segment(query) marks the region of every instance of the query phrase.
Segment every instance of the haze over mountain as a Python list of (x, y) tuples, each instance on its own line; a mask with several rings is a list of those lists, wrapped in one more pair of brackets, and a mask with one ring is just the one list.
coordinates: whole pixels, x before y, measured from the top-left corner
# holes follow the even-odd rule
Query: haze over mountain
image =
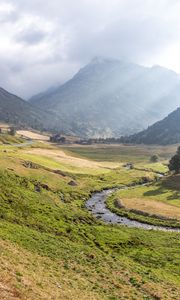
[(32, 97), (30, 102), (38, 108), (45, 109), (52, 113), (56, 113), (59, 117), (63, 117), (71, 126), (75, 134), (91, 137), (103, 137), (127, 135), (132, 134), (146, 128), (150, 125), (164, 117), (179, 106), (180, 84), (180, 76), (174, 72), (165, 68), (158, 66), (154, 66), (150, 68), (119, 60), (96, 57), (87, 65), (83, 68), (70, 80), (58, 88), (49, 91), (40, 95)]
[(120, 141), (125, 143), (146, 144), (158, 144), (163, 145), (180, 143), (180, 107), (174, 111), (162, 120), (157, 122), (145, 130), (138, 133), (130, 136), (128, 137), (122, 137)]
[(51, 93), (56, 91), (60, 85), (58, 86), (53, 86), (42, 92), (33, 96), (29, 99), (30, 100), (28, 101), (33, 103), (34, 99), (36, 102), (37, 100), (42, 98), (44, 96), (48, 97), (46, 96), (51, 95)]

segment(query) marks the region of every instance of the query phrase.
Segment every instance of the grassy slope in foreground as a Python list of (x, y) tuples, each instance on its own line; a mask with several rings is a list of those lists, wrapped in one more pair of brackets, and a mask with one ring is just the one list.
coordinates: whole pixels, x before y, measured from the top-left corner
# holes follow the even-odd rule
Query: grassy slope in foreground
[[(122, 168), (106, 170), (102, 168), (102, 174), (96, 172), (89, 174), (83, 172), (76, 174), (75, 170), (58, 174), (53, 171), (61, 166), (62, 162), (54, 168), (46, 164), (46, 160), (38, 161), (41, 163), (29, 166), (23, 157), (27, 149), (18, 149), (11, 147), (5, 152), (1, 147), (0, 156), (0, 196), (1, 202), (0, 213), (1, 217), (0, 226), (1, 244), (0, 248), (1, 254), (0, 291), (4, 298), (11, 299), (136, 299), (178, 299), (178, 288), (179, 270), (178, 266), (179, 240), (179, 235), (175, 233), (152, 232), (115, 226), (107, 226), (94, 219), (84, 208), (84, 203), (91, 191), (118, 184), (128, 184), (147, 174), (147, 172), (133, 170), (129, 171)], [(79, 185), (73, 187), (68, 184), (72, 179)]]

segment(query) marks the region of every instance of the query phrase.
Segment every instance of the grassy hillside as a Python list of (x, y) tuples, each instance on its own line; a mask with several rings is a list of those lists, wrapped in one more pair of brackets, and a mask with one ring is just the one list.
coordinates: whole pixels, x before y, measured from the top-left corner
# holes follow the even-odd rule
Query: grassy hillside
[[(144, 176), (155, 176), (151, 171), (127, 170), (119, 164), (106, 161), (96, 162), (81, 159), (84, 164), (80, 170), (80, 158), (63, 156), (61, 151), (57, 148), (47, 145), (48, 152), (42, 156), (36, 152), (45, 148), (45, 144), (40, 144), (20, 149), (12, 146), (0, 145), (0, 217), (0, 234), (1, 238), (0, 247), (1, 258), (0, 271), (0, 292), (4, 299), (100, 299), (177, 299), (179, 294), (179, 270), (178, 266), (179, 250), (179, 233), (174, 233), (147, 231), (127, 228), (122, 226), (105, 225), (93, 217), (84, 207), (85, 202), (93, 191), (112, 186), (137, 182)], [(72, 180), (77, 185), (71, 185)]]
[(178, 108), (163, 119), (148, 127), (147, 129), (135, 134), (128, 137), (123, 137), (121, 138), (121, 142), (129, 143), (142, 144), (149, 144), (168, 145), (180, 143), (180, 108)]
[(17, 136), (13, 136), (8, 134), (3, 133), (5, 134), (0, 134), (0, 144), (18, 144), (23, 142), (23, 139)]
[(63, 129), (69, 133), (70, 129), (67, 123), (63, 120), (61, 116), (57, 118), (56, 114), (47, 113), (44, 107), (40, 109), (32, 105), (26, 101), (16, 95), (12, 94), (0, 87), (0, 122), (4, 122), (6, 123), (24, 127), (29, 127), (40, 130), (50, 130), (54, 131), (59, 130), (63, 131)]

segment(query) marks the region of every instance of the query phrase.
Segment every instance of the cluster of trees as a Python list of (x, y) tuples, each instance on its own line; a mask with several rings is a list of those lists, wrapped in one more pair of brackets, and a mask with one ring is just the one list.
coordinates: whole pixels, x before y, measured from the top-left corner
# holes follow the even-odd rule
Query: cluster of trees
[(66, 142), (66, 138), (65, 137), (60, 135), (61, 134), (57, 134), (50, 136), (50, 142), (57, 143), (65, 143)]
[(112, 144), (117, 143), (115, 144), (121, 143), (121, 138), (116, 138), (110, 137), (112, 138), (94, 138), (84, 139), (76, 141), (77, 144), (91, 145), (92, 144)]
[(76, 144), (85, 145), (90, 145), (94, 143), (95, 143), (93, 139), (83, 139), (75, 141)]
[(174, 174), (179, 174), (180, 172), (180, 145), (177, 149), (177, 151), (175, 155), (171, 158), (169, 162), (169, 166), (168, 166), (170, 171), (172, 171), (176, 173)]
[[(170, 159), (168, 167), (170, 171), (176, 173), (174, 174), (179, 174), (180, 172), (180, 145), (177, 149), (176, 154)], [(150, 159), (151, 162), (158, 162), (159, 160), (159, 159), (158, 155), (154, 154), (156, 155), (152, 155)]]
[(159, 161), (159, 159), (158, 155), (155, 154), (151, 156), (150, 161), (151, 162), (155, 163)]

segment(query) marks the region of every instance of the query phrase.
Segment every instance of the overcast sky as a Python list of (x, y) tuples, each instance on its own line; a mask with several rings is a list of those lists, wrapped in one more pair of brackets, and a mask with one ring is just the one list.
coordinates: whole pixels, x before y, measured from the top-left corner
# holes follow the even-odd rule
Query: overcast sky
[(47, 88), (65, 81), (69, 78), (81, 67), (88, 62), (95, 56), (111, 57), (128, 60), (145, 65), (158, 64), (174, 70), (180, 73), (180, 0), (174, 0), (55, 0), (0, 0), (0, 66), (1, 70), (0, 85), (8, 90), (26, 98)]

